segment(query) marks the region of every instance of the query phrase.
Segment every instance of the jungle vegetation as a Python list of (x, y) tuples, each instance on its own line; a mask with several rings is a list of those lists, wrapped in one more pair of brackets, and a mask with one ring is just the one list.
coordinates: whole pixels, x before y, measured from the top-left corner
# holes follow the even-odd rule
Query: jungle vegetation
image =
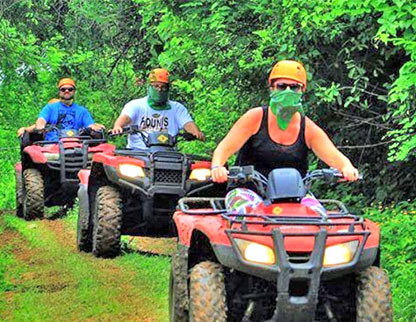
[[(282, 59), (295, 59), (303, 62), (308, 72), (308, 86), (305, 101), (307, 115), (324, 128), (337, 146), (348, 156), (364, 175), (365, 180), (361, 183), (317, 188), (322, 193), (339, 198), (383, 222), (387, 254), (383, 261), (391, 275), (394, 286), (396, 316), (408, 322), (416, 315), (414, 300), (416, 264), (415, 210), (416, 141), (416, 3), (408, 0), (248, 0), (244, 1), (230, 0), (69, 0), (0, 0), (0, 208), (14, 208), (14, 178), (13, 165), (19, 158), (19, 142), (15, 134), (19, 127), (33, 124), (39, 112), (49, 99), (57, 95), (56, 82), (62, 77), (73, 77), (77, 82), (77, 102), (89, 108), (96, 121), (110, 128), (126, 102), (146, 94), (146, 75), (154, 67), (165, 67), (174, 79), (171, 96), (186, 105), (207, 138), (207, 143), (189, 142), (183, 151), (209, 155), (238, 117), (248, 108), (268, 103), (267, 75), (275, 62)], [(311, 168), (325, 166), (311, 156)]]

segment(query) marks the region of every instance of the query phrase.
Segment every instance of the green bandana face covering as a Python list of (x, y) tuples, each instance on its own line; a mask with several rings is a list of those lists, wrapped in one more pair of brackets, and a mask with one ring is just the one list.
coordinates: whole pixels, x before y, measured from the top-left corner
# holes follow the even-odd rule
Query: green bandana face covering
[(169, 91), (168, 90), (164, 91), (160, 91), (156, 90), (153, 86), (149, 85), (148, 90), (148, 103), (153, 109), (158, 110), (166, 110), (170, 109), (168, 102)]
[(301, 98), (303, 93), (301, 92), (296, 92), (288, 89), (283, 91), (279, 91), (275, 90), (270, 92), (270, 106), (272, 113), (276, 116), (278, 125), (281, 130), (286, 130), (293, 116), (296, 112), (300, 112), (304, 116), (304, 112), (302, 106), (302, 102)]

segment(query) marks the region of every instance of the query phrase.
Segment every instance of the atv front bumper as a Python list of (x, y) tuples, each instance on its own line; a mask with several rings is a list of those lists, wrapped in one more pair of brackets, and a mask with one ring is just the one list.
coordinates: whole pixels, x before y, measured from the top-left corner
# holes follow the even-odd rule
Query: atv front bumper
[[(357, 250), (351, 262), (339, 266), (327, 268), (323, 267), (323, 259), (326, 241), (328, 233), (324, 228), (315, 233), (309, 233), (315, 236), (314, 248), (305, 262), (292, 262), (291, 258), (284, 248), (284, 239), (285, 235), (278, 229), (274, 229), (272, 233), (276, 262), (274, 265), (265, 265), (247, 261), (242, 256), (230, 230), (226, 231), (231, 242), (232, 246), (220, 245), (212, 244), (216, 256), (219, 262), (224, 266), (230, 268), (277, 283), (277, 288), (276, 309), (271, 321), (305, 322), (314, 321), (315, 313), (318, 300), (318, 296), (320, 280), (328, 280), (342, 276), (369, 266), (376, 260), (377, 252), (377, 248), (363, 249), (368, 235), (364, 235), (363, 241)], [(291, 294), (291, 283), (303, 283), (305, 290), (301, 297)]]

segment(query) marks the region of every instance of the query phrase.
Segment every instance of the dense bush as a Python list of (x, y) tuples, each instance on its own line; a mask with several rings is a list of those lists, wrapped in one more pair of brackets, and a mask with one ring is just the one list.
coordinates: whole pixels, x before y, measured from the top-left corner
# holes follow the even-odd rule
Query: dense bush
[(0, 168), (3, 174), (0, 185), (3, 196), (0, 206), (12, 206), (12, 164), (17, 160), (15, 133), (18, 127), (32, 123), (45, 102), (56, 95), (55, 83), (61, 76), (73, 76), (78, 82), (77, 100), (92, 111), (96, 120), (110, 127), (125, 103), (132, 98), (144, 95), (146, 90), (141, 81), (152, 66), (168, 67), (175, 79), (172, 96), (186, 104), (209, 140), (204, 144), (191, 143), (184, 147), (185, 151), (209, 154), (237, 118), (250, 107), (267, 103), (267, 75), (274, 62), (285, 57), (302, 60), (310, 73), (306, 101), (308, 115), (326, 129), (335, 142), (366, 175), (366, 185), (341, 188), (365, 203), (375, 200), (385, 202), (413, 199), (416, 194), (412, 179), (415, 174), (415, 112), (416, 48), (415, 43), (416, 5), (405, 1), (352, 1), (338, 0), (306, 1), (240, 1), (224, 0), (154, 1), (150, 0), (106, 1), (56, 0), (36, 1), (26, 0), (10, 4), (0, 3), (3, 15), (0, 19), (0, 85), (1, 159)]

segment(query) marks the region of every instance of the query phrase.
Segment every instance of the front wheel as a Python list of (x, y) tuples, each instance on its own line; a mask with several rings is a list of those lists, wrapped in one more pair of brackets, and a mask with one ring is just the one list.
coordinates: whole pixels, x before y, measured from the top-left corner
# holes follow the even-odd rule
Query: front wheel
[(393, 321), (391, 287), (388, 276), (385, 271), (378, 267), (370, 266), (359, 274), (357, 281), (356, 302), (357, 322), (376, 322), (381, 321), (386, 322)]
[(209, 322), (213, 321), (220, 322), (225, 322), (227, 319), (227, 312), (224, 276), (221, 265), (213, 262), (206, 261), (200, 263), (193, 267), (190, 276), (190, 287), (189, 318), (190, 322)]
[(24, 219), (28, 220), (32, 220), (38, 218), (42, 218), (44, 214), (44, 181), (42, 175), (39, 170), (35, 169), (26, 169), (23, 173), (23, 211), (23, 215)]
[(122, 216), (122, 200), (119, 192), (115, 187), (109, 186), (104, 186), (99, 188), (96, 195), (94, 215), (92, 251), (94, 255), (98, 257), (111, 258), (117, 256), (120, 252)]

